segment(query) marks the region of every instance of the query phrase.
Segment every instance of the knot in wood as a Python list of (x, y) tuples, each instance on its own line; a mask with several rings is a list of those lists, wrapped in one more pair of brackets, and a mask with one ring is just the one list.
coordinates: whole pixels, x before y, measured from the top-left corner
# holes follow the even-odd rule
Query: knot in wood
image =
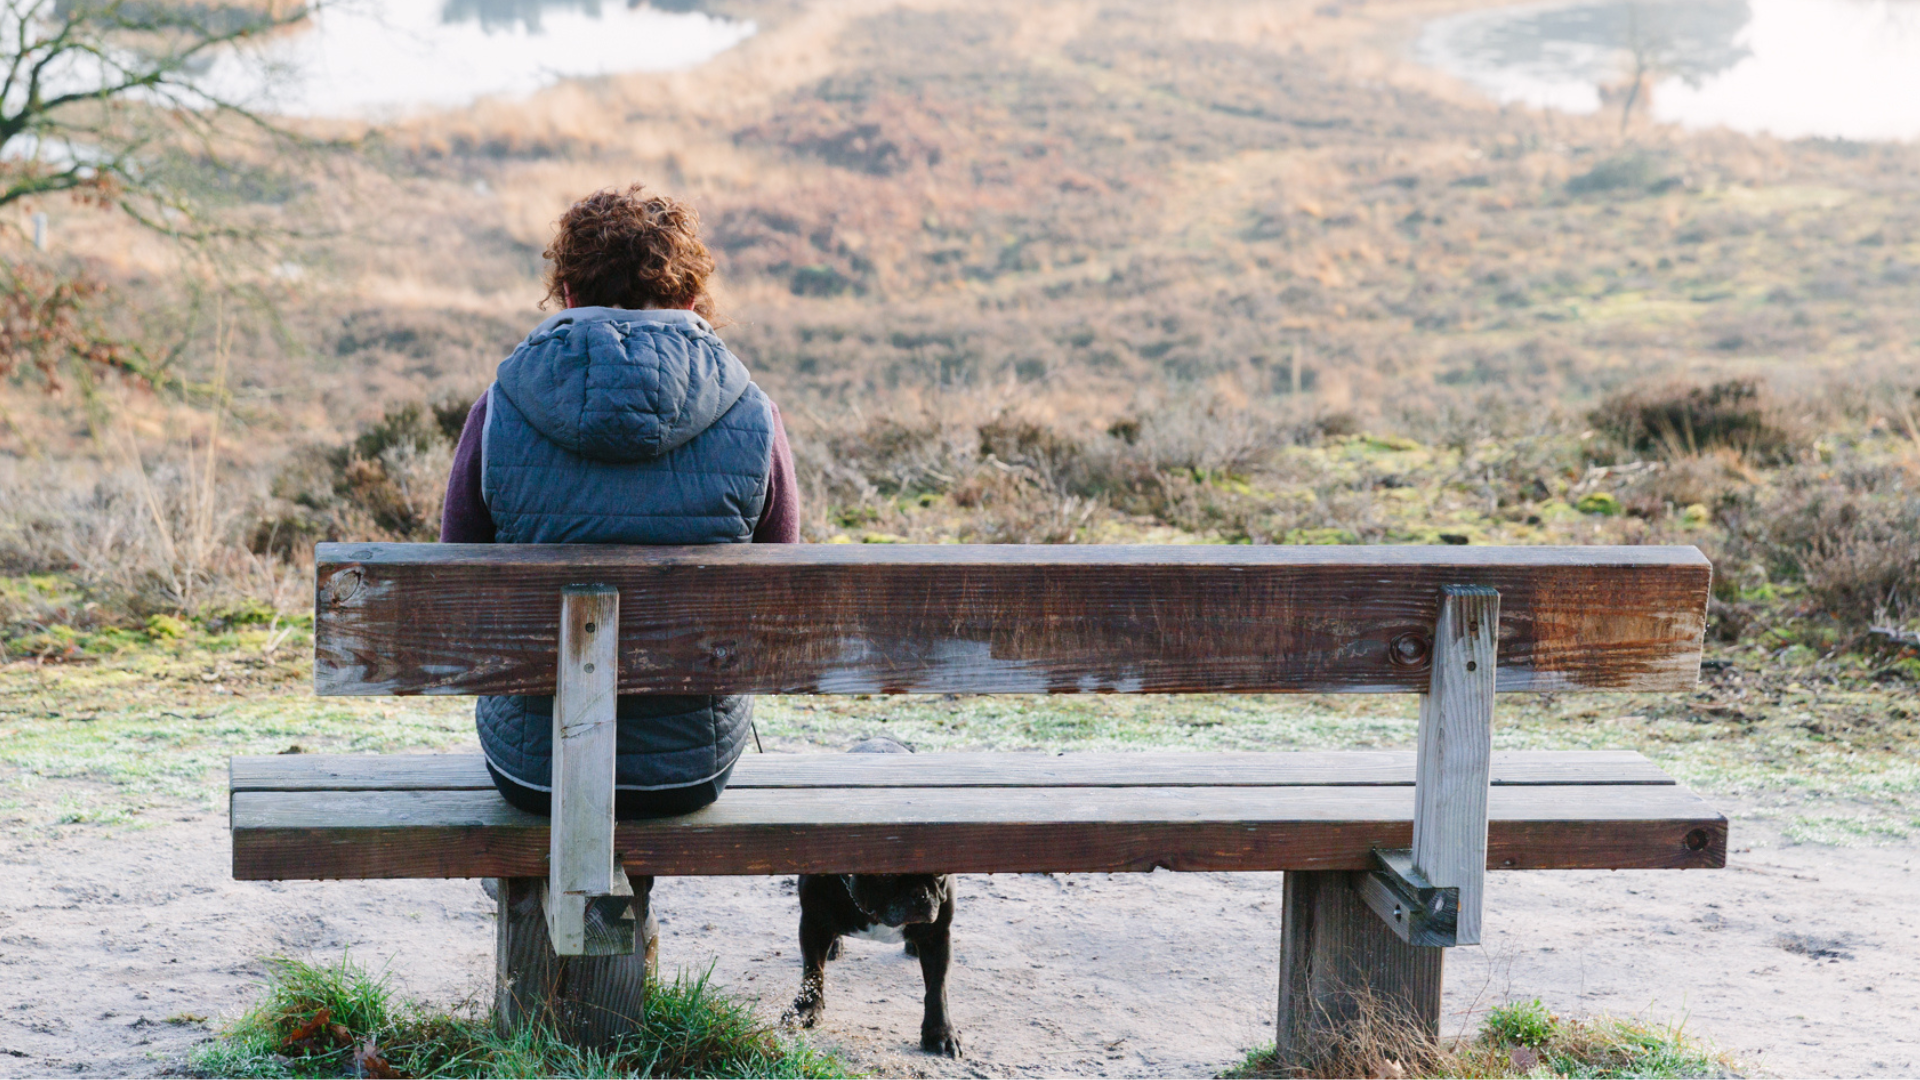
[(1416, 632), (1407, 632), (1394, 637), (1389, 644), (1389, 659), (1395, 666), (1412, 668), (1423, 666), (1428, 662), (1431, 654), (1431, 641), (1427, 635)]
[(330, 605), (339, 606), (349, 602), (360, 590), (363, 583), (364, 571), (362, 567), (352, 566), (333, 574), (327, 581), (322, 592), (323, 599)]
[(1686, 834), (1683, 841), (1686, 848), (1691, 851), (1700, 851), (1705, 849), (1711, 840), (1705, 829), (1694, 829)]

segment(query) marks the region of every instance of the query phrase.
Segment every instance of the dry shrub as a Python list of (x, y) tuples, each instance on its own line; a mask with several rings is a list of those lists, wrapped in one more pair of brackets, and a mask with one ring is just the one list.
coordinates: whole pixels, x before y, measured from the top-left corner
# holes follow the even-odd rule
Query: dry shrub
[(438, 537), (444, 493), (455, 447), (471, 401), (448, 399), (435, 404), (409, 403), (393, 408), (344, 447), (308, 447), (294, 454), (275, 477), (270, 489), (275, 501), (255, 524), (249, 545), (255, 552), (285, 554), (309, 549), (315, 541), (348, 539), (434, 540)]
[(1729, 513), (1729, 553), (1757, 562), (1773, 579), (1800, 582), (1819, 611), (1856, 635), (1876, 623), (1901, 623), (1920, 618), (1920, 486), (1910, 466), (1884, 465), (1800, 466), (1782, 477), (1773, 496), (1748, 502)]
[(1736, 504), (1760, 479), (1738, 452), (1725, 448), (1698, 454), (1680, 454), (1632, 476), (1616, 492), (1627, 512), (1639, 517), (1657, 519), (1693, 506), (1704, 506), (1710, 511)]
[(1808, 593), (1822, 609), (1853, 629), (1872, 624), (1899, 626), (1920, 620), (1920, 499), (1910, 500), (1898, 511), (1881, 516), (1872, 529), (1857, 529), (1811, 559), (1805, 575)]
[(1350, 995), (1351, 1013), (1338, 1024), (1328, 1023), (1318, 1035), (1313, 1059), (1298, 1064), (1285, 1075), (1308, 1077), (1381, 1077), (1400, 1078), (1431, 1075), (1442, 1056), (1442, 1047), (1421, 1025), (1388, 1006), (1378, 996), (1364, 990)]
[(1425, 1028), (1364, 986), (1338, 994), (1342, 1014), (1335, 1018), (1323, 1008), (1308, 1040), (1310, 1051), (1304, 1058), (1282, 1062), (1270, 1049), (1225, 1075), (1236, 1078), (1404, 1077), (1440, 1075), (1439, 1067), (1452, 1057)]
[[(1206, 397), (1181, 398), (1142, 409), (1102, 427), (1064, 423), (1034, 410), (956, 396), (943, 411), (902, 412), (865, 420), (843, 414), (844, 427), (814, 419), (793, 424), (796, 459), (812, 533), (823, 539), (844, 531), (891, 537), (909, 531), (914, 539), (953, 538), (974, 542), (1052, 543), (1087, 539), (1086, 529), (1104, 519), (1125, 516), (1230, 540), (1273, 540), (1302, 525), (1253, 492), (1248, 480), (1270, 468), (1280, 447), (1319, 438), (1319, 426)], [(917, 501), (921, 508), (945, 506), (957, 514), (903, 515), (901, 505)]]
[(1791, 461), (1804, 441), (1754, 380), (1732, 379), (1703, 387), (1668, 387), (1627, 391), (1609, 398), (1589, 416), (1593, 424), (1627, 452), (1642, 456), (1681, 457), (1724, 448), (1758, 464), (1781, 464)]
[(87, 273), (65, 274), (18, 261), (12, 251), (0, 264), (0, 378), (10, 378), (31, 368), (50, 391), (59, 389), (61, 370), (77, 375), (83, 381), (110, 370), (142, 372), (133, 349), (101, 328), (97, 309), (105, 303), (106, 286)]

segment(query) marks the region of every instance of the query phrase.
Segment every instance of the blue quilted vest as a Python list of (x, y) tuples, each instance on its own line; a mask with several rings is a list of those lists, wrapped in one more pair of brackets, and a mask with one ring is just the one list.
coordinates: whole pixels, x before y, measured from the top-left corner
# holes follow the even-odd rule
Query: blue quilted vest
[[(703, 319), (688, 311), (575, 307), (545, 320), (500, 366), (489, 397), (482, 455), (482, 491), (500, 543), (701, 544), (749, 542), (765, 505), (772, 460), (773, 416), (770, 402)], [(753, 699), (744, 696), (625, 695), (618, 700), (616, 783), (619, 788), (654, 790), (689, 786), (714, 778), (732, 766), (748, 740)], [(551, 697), (480, 697), (476, 719), (482, 748), (493, 768), (528, 788), (551, 790)]]

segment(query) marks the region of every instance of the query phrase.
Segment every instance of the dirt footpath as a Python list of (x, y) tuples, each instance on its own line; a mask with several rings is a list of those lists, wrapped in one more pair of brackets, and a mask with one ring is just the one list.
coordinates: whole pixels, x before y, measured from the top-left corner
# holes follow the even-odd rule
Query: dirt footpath
[[(1734, 865), (1726, 872), (1513, 873), (1492, 875), (1486, 944), (1449, 955), (1446, 1006), (1449, 1032), (1491, 1003), (1538, 994), (1556, 1010), (1676, 1019), (1765, 1072), (1789, 1075), (1912, 1075), (1920, 1065), (1920, 848), (1781, 846), (1736, 820)], [(194, 816), (138, 830), (79, 827), (0, 841), (0, 1076), (155, 1075), (179, 1066), (189, 1046), (210, 1035), (200, 1018), (234, 1014), (254, 995), (266, 955), (352, 956), (375, 967), (387, 965), (403, 992), (443, 1003), (492, 992), (492, 908), (476, 882), (238, 883), (231, 880), (223, 818)], [(882, 1075), (1211, 1075), (1272, 1035), (1281, 893), (1277, 874), (962, 877), (951, 1004), (969, 1056), (957, 1064), (918, 1054), (919, 969), (894, 946), (854, 939), (829, 971), (829, 1008), (821, 1036)], [(664, 968), (714, 966), (714, 979), (779, 1012), (798, 986), (792, 879), (665, 879), (656, 888)]]

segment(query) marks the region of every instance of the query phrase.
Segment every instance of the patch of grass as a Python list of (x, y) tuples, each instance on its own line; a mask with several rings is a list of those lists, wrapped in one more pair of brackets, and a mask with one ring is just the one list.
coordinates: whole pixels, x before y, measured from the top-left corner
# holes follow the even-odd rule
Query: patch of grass
[(1881, 813), (1863, 812), (1847, 814), (1811, 814), (1795, 816), (1784, 828), (1783, 833), (1788, 839), (1798, 843), (1818, 843), (1836, 846), (1857, 846), (1898, 843), (1911, 837), (1915, 822)]
[(152, 807), (186, 804), (212, 809), (224, 804), (226, 760), (235, 755), (288, 752), (387, 752), (455, 749), (473, 742), (471, 702), (455, 699), (320, 699), (310, 692), (310, 632), (293, 623), (291, 637), (267, 626), (243, 625), (214, 634), (198, 629), (179, 638), (148, 639), (58, 664), (26, 659), (0, 665), (0, 783), (35, 796), (3, 816), (24, 824), (120, 825), (138, 821)]
[(882, 732), (922, 750), (1094, 751), (1099, 750), (1251, 750), (1396, 747), (1410, 744), (1418, 727), (1413, 698), (1349, 697), (1301, 698), (1276, 695), (1108, 695), (1092, 696), (943, 695), (935, 696), (771, 697), (758, 701), (755, 719), (763, 738), (809, 747), (840, 748)]
[(266, 993), (248, 1012), (190, 1054), (189, 1067), (197, 1076), (246, 1078), (369, 1076), (454, 1077), (747, 1077), (802, 1078), (856, 1076), (839, 1056), (777, 1031), (748, 1006), (712, 987), (707, 975), (682, 975), (670, 984), (649, 985), (641, 1029), (608, 1052), (584, 1052), (563, 1044), (550, 1030), (536, 1027), (507, 1038), (496, 1034), (488, 1018), (471, 1008), (448, 1011), (396, 1000), (385, 979), (346, 959), (324, 966), (281, 957), (271, 962)]
[(1632, 1018), (1602, 1016), (1587, 1020), (1565, 1018), (1549, 1013), (1537, 998), (1528, 1002), (1510, 1004), (1490, 1012), (1477, 1044), (1458, 1057), (1459, 1067), (1435, 1075), (1466, 1077), (1544, 1076), (1592, 1078), (1681, 1078), (1738, 1076), (1738, 1072), (1729, 1058), (1686, 1034), (1680, 1024), (1663, 1026)]
[(1539, 1049), (1551, 1042), (1556, 1030), (1556, 1020), (1538, 998), (1523, 1002), (1514, 1002), (1495, 1007), (1489, 1011), (1483, 1023), (1483, 1039), (1494, 1044), (1508, 1044)]
[(1271, 1046), (1256, 1049), (1220, 1076), (1237, 1079), (1302, 1076), (1416, 1076), (1442, 1078), (1693, 1078), (1740, 1076), (1730, 1058), (1686, 1034), (1680, 1025), (1660, 1026), (1637, 1019), (1606, 1016), (1578, 1020), (1552, 1014), (1538, 999), (1508, 1003), (1490, 1010), (1475, 1037), (1433, 1047), (1401, 1025), (1383, 1021), (1371, 1010), (1362, 1008), (1360, 1019), (1327, 1040), (1319, 1067), (1304, 1069), (1282, 1068)]

